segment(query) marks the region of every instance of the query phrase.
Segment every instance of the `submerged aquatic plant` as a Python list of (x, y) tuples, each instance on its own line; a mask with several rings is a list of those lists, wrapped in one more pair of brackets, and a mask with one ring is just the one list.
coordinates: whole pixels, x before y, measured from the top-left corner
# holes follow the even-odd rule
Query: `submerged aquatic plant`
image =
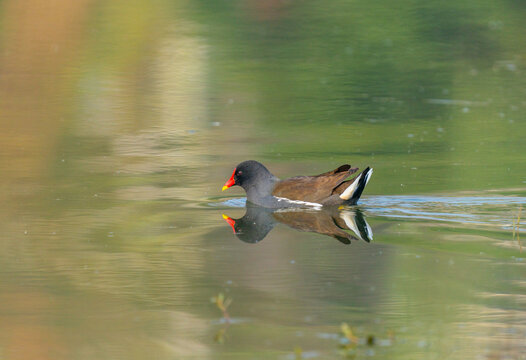
[(228, 308), (232, 302), (232, 298), (227, 298), (223, 293), (219, 293), (218, 295), (211, 298), (211, 302), (216, 304), (217, 307), (222, 311), (223, 317), (227, 322), (230, 322), (230, 317), (227, 311)]
[(387, 330), (387, 338), (380, 338), (374, 334), (370, 334), (364, 337), (359, 337), (354, 334), (350, 326), (346, 323), (341, 323), (340, 330), (341, 334), (339, 347), (340, 349), (340, 354), (346, 358), (355, 358), (359, 355), (361, 351), (365, 351), (365, 347), (370, 349), (366, 351), (373, 351), (370, 348), (378, 345), (383, 346), (391, 346), (395, 339), (395, 333), (391, 330)]
[(516, 236), (519, 247), (520, 252), (522, 253), (522, 246), (520, 240), (520, 223), (522, 208), (522, 204), (519, 209), (517, 218), (516, 223), (514, 220), (513, 224), (512, 229), (513, 227), (513, 238), (514, 240)]
[(354, 358), (356, 355), (356, 347), (359, 341), (358, 337), (355, 336), (350, 326), (346, 323), (342, 323), (340, 327), (340, 331), (343, 336), (340, 340), (340, 352), (342, 356), (349, 358)]
[(224, 318), (227, 324), (217, 332), (214, 337), (214, 341), (217, 343), (222, 344), (224, 343), (227, 336), (227, 331), (230, 324), (230, 317), (227, 311), (228, 308), (232, 302), (232, 298), (228, 298), (222, 293), (217, 294), (219, 295), (211, 297), (211, 302), (215, 304), (221, 311)]
[(353, 344), (357, 344), (359, 339), (353, 334), (352, 330), (348, 324), (346, 323), (342, 323), (340, 328), (342, 333), (344, 337), (348, 342), (348, 344), (346, 345)]
[(295, 358), (297, 360), (302, 359), (303, 355), (303, 352), (301, 347), (297, 346), (294, 348), (294, 352)]

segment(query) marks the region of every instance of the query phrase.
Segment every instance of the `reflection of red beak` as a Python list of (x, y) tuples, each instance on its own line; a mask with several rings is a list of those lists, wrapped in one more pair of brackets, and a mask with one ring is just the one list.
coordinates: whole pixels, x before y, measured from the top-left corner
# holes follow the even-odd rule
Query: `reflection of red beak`
[(235, 185), (235, 181), (234, 177), (236, 170), (235, 168), (230, 179), (226, 182), (222, 188), (222, 192), (223, 191), (234, 185)]
[(231, 218), (224, 214), (222, 216), (228, 224), (232, 227), (234, 234), (236, 233), (235, 226), (235, 220)]

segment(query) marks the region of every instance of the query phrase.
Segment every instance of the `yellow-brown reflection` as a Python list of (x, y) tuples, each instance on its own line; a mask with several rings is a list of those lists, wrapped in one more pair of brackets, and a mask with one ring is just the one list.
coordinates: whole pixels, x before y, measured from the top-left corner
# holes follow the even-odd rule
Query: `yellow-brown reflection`
[[(208, 323), (183, 311), (145, 311), (132, 305), (135, 297), (145, 291), (143, 282), (132, 274), (161, 267), (132, 246), (122, 252), (108, 252), (97, 234), (98, 228), (111, 224), (114, 231), (150, 221), (134, 213), (136, 203), (101, 210), (84, 203), (83, 209), (51, 202), (51, 192), (60, 190), (64, 182), (80, 198), (93, 195), (83, 181), (92, 173), (108, 176), (103, 181), (111, 181), (111, 170), (118, 166), (126, 174), (149, 174), (178, 165), (191, 167), (203, 157), (206, 149), (198, 144), (187, 153), (183, 149), (178, 153), (159, 150), (166, 138), (178, 138), (195, 145), (196, 135), (187, 140), (188, 130), (197, 130), (206, 119), (203, 100), (206, 88), (204, 72), (206, 50), (202, 42), (175, 30), (159, 37), (163, 7), (139, 2), (102, 5), (89, 0), (33, 2), (2, 2), (2, 47), (0, 55), (0, 141), (2, 145), (0, 165), (0, 221), (5, 235), (1, 240), (3, 274), (17, 283), (26, 274), (38, 274), (40, 280), (24, 286), (3, 281), (0, 292), (3, 314), (12, 313), (16, 316), (2, 316), (0, 342), (5, 359), (67, 359), (80, 351), (92, 357), (103, 357), (110, 350), (125, 337), (133, 338), (135, 346), (121, 346), (117, 358), (143, 358), (153, 354), (164, 357), (197, 355), (205, 357), (209, 350), (195, 338), (208, 330)], [(64, 139), (73, 136), (98, 138), (110, 144), (108, 157), (84, 153), (70, 169), (57, 173), (52, 169), (61, 159)], [(198, 254), (188, 257), (187, 253), (177, 264), (181, 269), (175, 291), (170, 281), (154, 283), (166, 294), (188, 292), (188, 280), (183, 274), (200, 268), (202, 261)], [(123, 186), (113, 193), (116, 198), (126, 198), (138, 188), (145, 200), (157, 199), (160, 188), (151, 185), (127, 188)], [(152, 333), (137, 326), (137, 314), (143, 317), (142, 325), (156, 319), (162, 325)], [(174, 271), (172, 262), (164, 261), (163, 275)], [(152, 63), (153, 73), (144, 73), (144, 61)], [(72, 287), (69, 295), (65, 289), (56, 290), (64, 282)], [(79, 96), (82, 91), (85, 82), (92, 86)], [(81, 328), (83, 335), (72, 335)], [(87, 112), (89, 119), (80, 118)], [(178, 302), (176, 295), (169, 301)]]
[(30, 289), (18, 286), (3, 287), (0, 298), (3, 312), (11, 314), (11, 316), (3, 316), (0, 326), (1, 340), (3, 344), (3, 354), (8, 360), (49, 359), (68, 359), (69, 355), (64, 339), (59, 336), (53, 327), (49, 325), (49, 314), (57, 310), (57, 305), (51, 294), (42, 292), (37, 289)]
[[(30, 0), (26, 2), (6, 1), (2, 3), (2, 53), (0, 59), (0, 109), (0, 141), (2, 145), (0, 166), (2, 173), (0, 188), (1, 215), (16, 213), (19, 203), (10, 201), (20, 193), (34, 194), (35, 185), (45, 179), (50, 164), (53, 160), (57, 141), (63, 125), (63, 117), (67, 103), (61, 101), (64, 89), (63, 69), (72, 61), (82, 44), (83, 26), (90, 1), (86, 0), (75, 1), (57, 0), (43, 2)], [(3, 317), (2, 326), (4, 354), (6, 359), (64, 359), (69, 357), (65, 340), (48, 324), (46, 315), (58, 311), (57, 304), (50, 300), (50, 295), (37, 289), (24, 288), (6, 283), (2, 289), (2, 307), (6, 311), (20, 316)], [(4, 250), (7, 244), (3, 241)]]
[(27, 2), (9, 1), (3, 2), (2, 15), (2, 32), (3, 51), (0, 61), (0, 106), (2, 113), (0, 120), (0, 140), (2, 144), (2, 186), (9, 190), (9, 185), (27, 177), (37, 179), (46, 175), (46, 171), (52, 159), (58, 136), (64, 123), (64, 112), (69, 103), (63, 101), (66, 80), (62, 77), (65, 67), (72, 62), (82, 45), (85, 18), (91, 1), (83, 0), (72, 2), (64, 0), (56, 0), (43, 2), (31, 0)]

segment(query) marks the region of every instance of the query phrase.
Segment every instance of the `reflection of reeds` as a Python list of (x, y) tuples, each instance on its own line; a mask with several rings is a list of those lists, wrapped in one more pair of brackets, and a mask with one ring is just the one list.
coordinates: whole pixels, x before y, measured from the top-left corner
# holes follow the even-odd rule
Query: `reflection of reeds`
[(520, 240), (520, 221), (522, 209), (522, 204), (519, 209), (519, 210), (516, 222), (514, 220), (513, 225), (513, 238), (514, 240), (516, 235), (517, 239), (517, 240), (519, 247), (520, 252), (522, 253), (522, 246)]
[(230, 324), (230, 322), (227, 322), (226, 326), (218, 330), (214, 337), (214, 341), (217, 343), (222, 344), (224, 343), (227, 336), (227, 334), (226, 334)]

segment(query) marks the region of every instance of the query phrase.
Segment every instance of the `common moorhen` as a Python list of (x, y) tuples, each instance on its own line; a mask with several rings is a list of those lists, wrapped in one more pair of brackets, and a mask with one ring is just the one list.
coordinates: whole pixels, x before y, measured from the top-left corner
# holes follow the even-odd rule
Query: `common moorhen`
[(373, 171), (369, 166), (361, 173), (353, 179), (346, 181), (344, 180), (359, 170), (347, 164), (341, 166), (334, 170), (315, 176), (299, 176), (281, 180), (276, 177), (262, 164), (252, 159), (241, 163), (235, 168), (230, 179), (224, 184), (222, 191), (235, 185), (241, 186), (247, 192), (247, 200), (252, 203), (263, 207), (272, 208), (301, 207), (316, 207), (329, 206), (352, 205), (356, 204), (362, 193)]

